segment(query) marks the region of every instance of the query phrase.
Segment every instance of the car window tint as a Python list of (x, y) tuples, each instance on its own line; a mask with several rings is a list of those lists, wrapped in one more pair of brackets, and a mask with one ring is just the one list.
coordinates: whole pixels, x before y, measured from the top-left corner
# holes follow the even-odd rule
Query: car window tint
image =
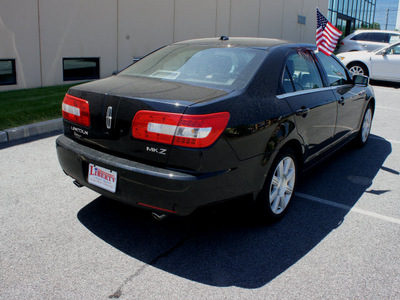
[(245, 87), (259, 68), (267, 54), (265, 50), (250, 48), (228, 47), (217, 47), (198, 45), (191, 45), (184, 44), (180, 45), (173, 45), (165, 47), (143, 58), (123, 71), (119, 73), (119, 75), (144, 77), (162, 79), (160, 80), (178, 81), (188, 83), (192, 83), (209, 86), (229, 87), (236, 89), (241, 89)]
[(290, 78), (292, 79), (295, 91), (298, 91), (312, 89), (323, 87), (323, 84), (318, 70), (315, 64), (315, 62), (310, 52), (299, 52), (301, 51), (292, 54), (287, 58), (286, 63), (287, 69), (289, 73)]
[(376, 42), (385, 42), (385, 34), (376, 32), (372, 32), (374, 33), (371, 33), (369, 37), (369, 41)]
[(362, 33), (358, 34), (352, 37), (351, 40), (366, 40), (364, 41), (368, 40), (369, 33)]
[(292, 79), (290, 75), (288, 70), (288, 66), (287, 65), (284, 69), (283, 77), (282, 78), (281, 87), (282, 93), (288, 93), (293, 92), (295, 91), (293, 85)]
[(317, 58), (319, 61), (323, 66), (327, 74), (328, 78), (328, 82), (330, 86), (334, 86), (343, 85), (347, 83), (348, 81), (347, 73), (343, 66), (331, 56), (328, 56), (320, 52), (316, 53)]
[(400, 45), (395, 45), (397, 46), (393, 46), (387, 49), (386, 53), (390, 55), (400, 55)]
[(385, 43), (389, 43), (390, 37), (391, 36), (387, 33), (385, 33), (384, 36), (383, 40)]

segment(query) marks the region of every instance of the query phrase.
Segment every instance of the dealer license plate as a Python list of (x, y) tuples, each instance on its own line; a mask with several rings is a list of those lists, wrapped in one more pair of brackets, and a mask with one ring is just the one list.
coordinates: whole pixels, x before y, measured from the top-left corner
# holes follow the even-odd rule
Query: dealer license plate
[(113, 193), (115, 193), (116, 189), (117, 181), (117, 172), (92, 164), (89, 164), (88, 181), (91, 184), (97, 186)]

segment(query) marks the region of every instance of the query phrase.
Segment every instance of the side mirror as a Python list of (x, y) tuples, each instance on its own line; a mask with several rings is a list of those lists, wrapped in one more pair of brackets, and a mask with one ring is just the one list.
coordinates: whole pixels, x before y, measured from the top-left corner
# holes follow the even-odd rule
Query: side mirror
[(353, 75), (353, 81), (354, 85), (361, 86), (365, 86), (365, 87), (369, 85), (369, 77), (362, 75)]

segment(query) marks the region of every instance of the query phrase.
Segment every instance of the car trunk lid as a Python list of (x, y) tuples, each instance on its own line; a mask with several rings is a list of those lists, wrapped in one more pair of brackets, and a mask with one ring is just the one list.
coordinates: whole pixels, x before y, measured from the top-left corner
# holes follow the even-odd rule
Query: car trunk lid
[(170, 145), (132, 138), (132, 122), (136, 113), (141, 110), (166, 112), (183, 114), (188, 106), (227, 95), (228, 91), (157, 79), (123, 76), (115, 76), (102, 80), (77, 86), (70, 89), (68, 94), (88, 101), (90, 112), (90, 127), (86, 127), (65, 121), (65, 134), (108, 153), (148, 163), (166, 165), (170, 149)]

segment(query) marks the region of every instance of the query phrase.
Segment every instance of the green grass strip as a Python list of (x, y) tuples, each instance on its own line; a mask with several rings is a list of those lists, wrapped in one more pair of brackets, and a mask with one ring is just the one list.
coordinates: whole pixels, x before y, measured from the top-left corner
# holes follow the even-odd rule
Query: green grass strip
[(77, 84), (73, 84), (71, 85), (64, 85), (29, 89), (10, 91), (0, 92), (0, 130), (2, 130), (43, 121), (59, 118), (62, 117), (61, 106), (64, 96), (70, 87)]

